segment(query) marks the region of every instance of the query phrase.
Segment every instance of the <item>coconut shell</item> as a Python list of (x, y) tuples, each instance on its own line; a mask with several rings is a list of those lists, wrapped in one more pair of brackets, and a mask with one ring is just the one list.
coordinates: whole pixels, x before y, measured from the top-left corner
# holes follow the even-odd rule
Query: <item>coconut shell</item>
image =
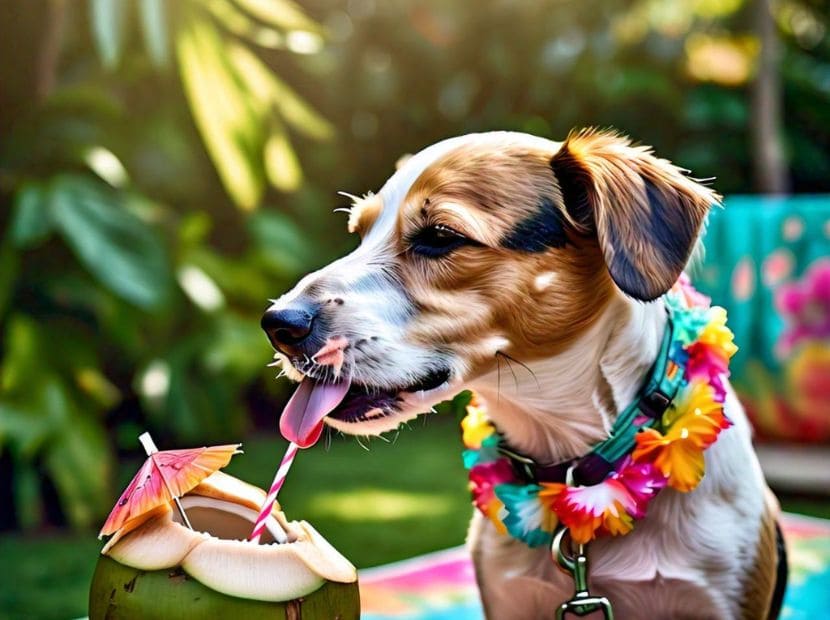
[(357, 581), (347, 584), (332, 582), (326, 582), (318, 589), (298, 599), (281, 602), (266, 602), (228, 596), (209, 588), (180, 569), (145, 571), (122, 565), (110, 557), (102, 556), (97, 565), (90, 595), (89, 620), (194, 620), (198, 619), (277, 620), (354, 620), (360, 618), (360, 605)]
[[(304, 601), (312, 594), (329, 589), (332, 584), (350, 584), (357, 598), (357, 574), (354, 567), (307, 522), (287, 522), (282, 512), (275, 509), (266, 525), (272, 537), (286, 529), (289, 543), (256, 544), (246, 541), (266, 493), (225, 474), (214, 474), (180, 500), (195, 528), (191, 530), (176, 521), (177, 514), (167, 504), (127, 522), (104, 547), (90, 596), (90, 607), (101, 608), (100, 596), (106, 598), (106, 585), (113, 582), (112, 563), (142, 578), (151, 574), (174, 574), (213, 593), (235, 600), (281, 603)], [(162, 581), (147, 579), (155, 587), (161, 588)], [(154, 606), (153, 601), (140, 601), (141, 605)], [(129, 590), (124, 582), (122, 589)]]

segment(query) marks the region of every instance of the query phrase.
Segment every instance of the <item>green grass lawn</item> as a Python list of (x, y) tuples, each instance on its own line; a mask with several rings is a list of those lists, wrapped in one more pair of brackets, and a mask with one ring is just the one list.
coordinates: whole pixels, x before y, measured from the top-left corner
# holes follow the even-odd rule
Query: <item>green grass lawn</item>
[[(358, 567), (368, 567), (463, 543), (471, 511), (466, 485), (466, 476), (460, 459), (460, 439), (456, 423), (448, 416), (442, 419), (435, 416), (425, 425), (414, 423), (412, 431), (403, 430), (394, 443), (376, 439), (363, 442), (365, 449), (352, 438), (337, 438), (327, 451), (321, 444), (307, 452), (300, 452), (281, 494), (281, 503), (289, 519), (306, 519)], [(276, 467), (285, 447), (281, 439), (249, 441), (244, 456), (237, 457), (225, 471), (265, 488), (270, 484)]]
[[(321, 533), (358, 567), (368, 567), (463, 543), (471, 510), (466, 489), (466, 477), (461, 463), (459, 430), (451, 415), (441, 415), (415, 422), (411, 431), (403, 430), (393, 444), (375, 439), (361, 446), (354, 438), (335, 438), (328, 449), (321, 444), (299, 455), (280, 497), (288, 519), (304, 519), (312, 523)], [(81, 534), (52, 534), (0, 537), (0, 562), (3, 568), (0, 580), (0, 618), (44, 618), (67, 619), (86, 615), (87, 590), (101, 544), (92, 532)], [(250, 438), (244, 445), (245, 454), (236, 456), (225, 471), (252, 483), (267, 488), (287, 444), (280, 437)], [(126, 482), (134, 471), (125, 470), (122, 476)]]
[[(394, 444), (375, 439), (366, 444), (368, 451), (351, 438), (336, 438), (328, 450), (322, 444), (299, 455), (280, 498), (289, 519), (306, 519), (360, 568), (397, 560), (462, 543), (471, 512), (460, 454), (460, 442), (456, 423), (451, 415), (441, 415), (414, 422), (412, 431), (402, 431)], [(0, 537), (0, 618), (44, 618), (67, 619), (86, 615), (87, 590), (100, 546), (93, 532), (70, 534), (52, 534)], [(286, 444), (276, 436), (252, 438), (244, 444), (245, 454), (236, 456), (226, 471), (252, 483), (268, 487)], [(830, 504), (825, 499), (783, 498), (784, 509), (830, 518)], [(126, 467), (122, 477), (127, 481), (133, 472)]]

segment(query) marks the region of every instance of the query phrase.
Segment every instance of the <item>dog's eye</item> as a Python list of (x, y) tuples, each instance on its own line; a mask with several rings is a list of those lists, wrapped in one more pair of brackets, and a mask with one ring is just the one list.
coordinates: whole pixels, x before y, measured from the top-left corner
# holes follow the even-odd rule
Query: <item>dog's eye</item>
[(441, 225), (434, 225), (422, 229), (409, 238), (409, 244), (412, 251), (417, 254), (428, 257), (440, 257), (463, 245), (478, 245), (478, 243), (447, 226)]

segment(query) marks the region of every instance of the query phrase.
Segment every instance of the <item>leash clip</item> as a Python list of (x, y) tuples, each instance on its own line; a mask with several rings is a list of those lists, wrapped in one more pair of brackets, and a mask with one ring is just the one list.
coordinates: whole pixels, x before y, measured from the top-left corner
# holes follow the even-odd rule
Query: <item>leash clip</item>
[(605, 620), (614, 620), (614, 615), (610, 601), (605, 597), (591, 595), (588, 590), (588, 564), (587, 557), (584, 552), (584, 545), (580, 544), (573, 547), (569, 556), (563, 549), (563, 542), (568, 531), (567, 527), (562, 527), (556, 534), (553, 540), (551, 551), (556, 564), (562, 571), (571, 576), (574, 582), (575, 590), (573, 597), (569, 600), (562, 603), (556, 610), (556, 620), (564, 620), (568, 612), (580, 617), (596, 611), (602, 611)]

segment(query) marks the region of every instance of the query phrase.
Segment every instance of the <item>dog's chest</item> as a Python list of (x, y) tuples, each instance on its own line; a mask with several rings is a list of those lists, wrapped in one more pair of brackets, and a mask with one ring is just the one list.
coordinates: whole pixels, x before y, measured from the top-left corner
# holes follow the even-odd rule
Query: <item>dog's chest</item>
[[(644, 551), (644, 543), (631, 534), (629, 543), (639, 546), (639, 553), (629, 553), (625, 548), (597, 545), (589, 550), (589, 581), (591, 594), (606, 596), (612, 601), (615, 617), (622, 619), (643, 618), (726, 618), (732, 616), (731, 607), (719, 586), (715, 585), (712, 574), (696, 567), (696, 552), (689, 550), (680, 557), (667, 561), (669, 549), (659, 550), (656, 546)], [(572, 578), (557, 569), (547, 548), (530, 549), (526, 545), (498, 534), (489, 523), (477, 518), (480, 529), (473, 553), (477, 575), (488, 618), (513, 618), (517, 620), (550, 619), (560, 604), (574, 596), (574, 583)], [(667, 544), (677, 552), (677, 542), (666, 540)], [(739, 587), (727, 587), (725, 592), (736, 592)]]
[[(723, 618), (737, 617), (746, 574), (754, 561), (763, 504), (762, 478), (750, 446), (748, 428), (731, 392), (726, 407), (734, 410), (736, 423), (706, 455), (707, 476), (694, 492), (686, 494), (666, 490), (652, 502), (647, 516), (626, 536), (601, 538), (589, 544), (589, 580), (593, 594), (609, 596), (617, 618)], [(519, 619), (550, 618), (556, 607), (573, 594), (573, 581), (556, 568), (547, 548), (530, 549), (522, 543), (497, 533), (490, 524), (476, 516), (471, 532), (470, 540), (483, 600), (491, 618), (508, 617)], [(511, 609), (510, 616), (499, 615)]]

